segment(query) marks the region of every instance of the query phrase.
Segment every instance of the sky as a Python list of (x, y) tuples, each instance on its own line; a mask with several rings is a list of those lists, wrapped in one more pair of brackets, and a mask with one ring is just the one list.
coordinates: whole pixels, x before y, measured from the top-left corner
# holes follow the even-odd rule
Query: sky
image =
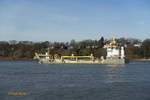
[(105, 38), (110, 38), (114, 36), (118, 38), (123, 37), (128, 38), (132, 38), (145, 39), (150, 37), (150, 0), (0, 0), (0, 41), (4, 40), (33, 41), (69, 41), (73, 39), (78, 41), (88, 39), (98, 39), (102, 36)]

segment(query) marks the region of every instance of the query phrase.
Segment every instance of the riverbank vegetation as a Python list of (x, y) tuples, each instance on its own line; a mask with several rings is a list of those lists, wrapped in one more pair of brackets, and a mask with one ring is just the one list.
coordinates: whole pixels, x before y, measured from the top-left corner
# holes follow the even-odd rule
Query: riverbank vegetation
[[(45, 41), (41, 42), (23, 41), (17, 41), (13, 40), (9, 41), (0, 41), (0, 59), (31, 59), (34, 57), (35, 53), (35, 52), (40, 53), (45, 53), (49, 47), (50, 53), (52, 55), (57, 54), (61, 56), (62, 55), (72, 55), (70, 54), (79, 55), (88, 55), (92, 54), (96, 57), (106, 56), (106, 53), (105, 44), (111, 41), (111, 39), (104, 39), (104, 37), (100, 37), (100, 39), (98, 40), (88, 40), (78, 41), (72, 40), (69, 42), (55, 42)], [(120, 38), (116, 39), (120, 46), (125, 46), (125, 49), (126, 57), (130, 59), (146, 59), (150, 58), (150, 39), (141, 40), (132, 38)]]

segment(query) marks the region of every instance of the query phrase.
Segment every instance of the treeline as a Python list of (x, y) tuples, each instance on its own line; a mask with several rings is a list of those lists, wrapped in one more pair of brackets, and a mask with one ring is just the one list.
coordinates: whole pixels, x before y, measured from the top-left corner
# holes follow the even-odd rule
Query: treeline
[[(79, 55), (87, 55), (94, 54), (95, 58), (96, 57), (106, 56), (106, 50), (104, 47), (105, 44), (111, 41), (112, 40), (105, 39), (102, 37), (98, 40), (88, 40), (78, 41), (72, 40), (69, 42), (51, 42), (47, 41), (41, 42), (23, 41), (17, 41), (13, 40), (9, 41), (0, 41), (0, 57), (1, 59), (6, 58), (19, 59), (23, 58), (30, 59), (34, 58), (35, 52), (40, 53), (45, 53), (49, 47), (50, 51), (51, 56), (52, 55), (57, 54), (61, 56), (62, 55), (72, 55), (70, 54)], [(133, 59), (136, 58), (150, 58), (150, 39), (146, 39), (143, 41), (136, 39), (131, 38), (129, 39), (123, 38), (119, 38), (117, 39), (116, 39), (120, 46), (125, 46), (126, 57)]]

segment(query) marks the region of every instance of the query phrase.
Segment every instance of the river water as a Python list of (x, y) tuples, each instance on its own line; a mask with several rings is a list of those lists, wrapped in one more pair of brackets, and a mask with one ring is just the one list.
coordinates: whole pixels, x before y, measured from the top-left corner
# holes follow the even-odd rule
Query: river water
[(76, 64), (59, 64), (57, 65), (39, 64), (35, 61), (0, 61), (0, 100), (150, 100), (150, 62), (146, 61), (138, 62), (140, 61), (133, 61), (128, 64), (119, 66), (96, 65)]

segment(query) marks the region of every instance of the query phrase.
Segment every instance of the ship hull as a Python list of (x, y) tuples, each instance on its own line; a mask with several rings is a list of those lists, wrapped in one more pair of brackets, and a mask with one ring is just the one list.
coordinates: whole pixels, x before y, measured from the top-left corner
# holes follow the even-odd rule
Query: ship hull
[(121, 59), (115, 58), (117, 59), (107, 59), (103, 61), (103, 64), (109, 64), (113, 65), (116, 64), (125, 64), (126, 63), (126, 59)]
[(113, 65), (126, 64), (126, 59), (106, 59), (102, 61), (103, 60), (97, 60), (93, 61), (89, 60), (90, 61), (80, 60), (76, 61), (66, 60), (63, 61), (59, 60), (53, 60), (43, 59), (39, 59), (39, 63), (44, 64), (106, 64)]

